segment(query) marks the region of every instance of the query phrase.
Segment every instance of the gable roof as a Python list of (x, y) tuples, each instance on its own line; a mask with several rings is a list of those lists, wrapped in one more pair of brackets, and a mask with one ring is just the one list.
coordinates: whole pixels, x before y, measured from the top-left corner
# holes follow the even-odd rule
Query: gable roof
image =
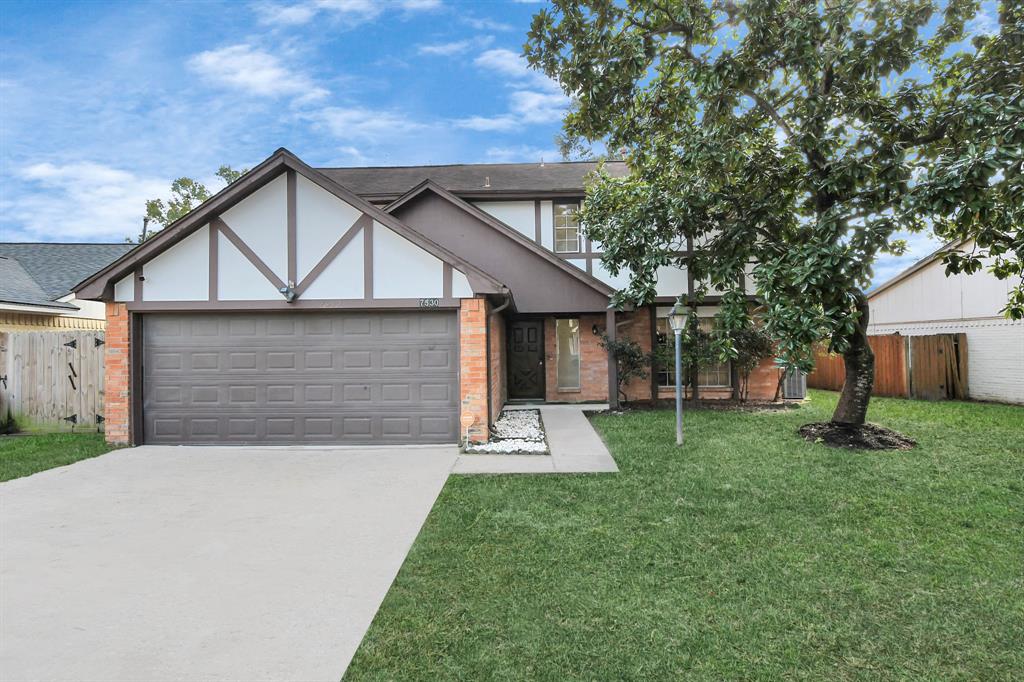
[(108, 265), (132, 249), (135, 245), (127, 243), (0, 243), (0, 256), (16, 260), (43, 293), (43, 300), (55, 300), (69, 294), (78, 282)]
[(235, 181), (182, 217), (99, 272), (79, 283), (74, 290), (79, 297), (96, 299), (110, 296), (114, 282), (129, 274), (139, 266), (176, 244), (230, 207), (241, 201), (286, 170), (293, 170), (415, 244), (432, 255), (463, 272), (476, 290), (482, 293), (507, 293), (507, 288), (493, 277), (430, 240), (381, 209), (306, 164), (285, 148), (280, 148), (269, 157)]
[[(379, 167), (323, 168), (317, 170), (363, 197), (381, 200), (397, 198), (428, 180), (456, 195), (477, 197), (514, 195), (547, 196), (559, 195), (568, 196), (583, 194), (587, 176), (598, 168), (599, 162), (571, 162), (498, 164), (470, 164)], [(607, 171), (616, 178), (628, 174), (626, 163), (619, 161), (609, 161), (604, 164)]]
[(614, 288), (593, 276), (567, 262), (529, 239), (515, 229), (474, 205), (456, 196), (430, 179), (424, 181), (387, 206), (385, 210), (390, 213), (425, 193), (430, 192), (452, 204), (493, 228), (499, 233), (523, 246), (539, 257), (565, 272), (604, 296), (610, 296), (615, 292)]

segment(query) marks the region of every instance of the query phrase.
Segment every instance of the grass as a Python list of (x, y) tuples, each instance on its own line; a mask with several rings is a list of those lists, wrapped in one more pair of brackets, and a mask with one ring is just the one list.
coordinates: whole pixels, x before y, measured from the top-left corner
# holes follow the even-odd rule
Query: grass
[(30, 475), (39, 472), (103, 454), (111, 450), (111, 446), (105, 443), (103, 434), (93, 433), (53, 433), (43, 434), (0, 436), (0, 482)]
[(812, 402), (795, 411), (750, 413), (700, 411), (686, 414), (687, 447), (675, 449), (673, 413), (664, 411), (599, 416), (595, 421), (623, 471), (616, 475), (451, 477), (346, 674), (349, 680), (464, 679), (469, 680), (752, 679), (874, 680), (881, 679), (1019, 679), (1024, 669), (1024, 408), (954, 402), (937, 403), (874, 399), (869, 419), (917, 438), (920, 446), (909, 452), (841, 451), (798, 439), (794, 430), (803, 423), (828, 419), (836, 394), (812, 391)]

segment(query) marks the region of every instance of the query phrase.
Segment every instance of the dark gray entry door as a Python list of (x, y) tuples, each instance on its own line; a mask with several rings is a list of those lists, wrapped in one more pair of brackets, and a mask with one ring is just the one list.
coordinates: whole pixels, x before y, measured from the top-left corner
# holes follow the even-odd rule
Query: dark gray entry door
[(144, 440), (148, 443), (349, 443), (354, 444), (453, 443), (458, 441), (458, 336), (456, 315), (450, 311), (411, 312), (146, 314), (143, 319), (143, 390)]

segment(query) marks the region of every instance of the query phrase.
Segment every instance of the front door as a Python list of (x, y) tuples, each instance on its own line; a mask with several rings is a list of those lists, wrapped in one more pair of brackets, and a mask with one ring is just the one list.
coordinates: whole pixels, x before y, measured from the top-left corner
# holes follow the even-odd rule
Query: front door
[(526, 399), (543, 400), (545, 395), (545, 376), (543, 319), (529, 319), (527, 320), (511, 320), (508, 324), (507, 332), (508, 346), (508, 361), (509, 399)]

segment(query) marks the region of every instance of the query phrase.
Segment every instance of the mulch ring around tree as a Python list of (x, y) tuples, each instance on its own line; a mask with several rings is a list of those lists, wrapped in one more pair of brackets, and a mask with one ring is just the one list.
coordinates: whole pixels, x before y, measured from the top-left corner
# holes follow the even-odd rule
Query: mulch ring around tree
[(895, 431), (873, 424), (857, 425), (831, 422), (811, 423), (801, 426), (798, 431), (806, 440), (823, 443), (832, 447), (872, 450), (909, 450), (916, 446), (916, 441)]

